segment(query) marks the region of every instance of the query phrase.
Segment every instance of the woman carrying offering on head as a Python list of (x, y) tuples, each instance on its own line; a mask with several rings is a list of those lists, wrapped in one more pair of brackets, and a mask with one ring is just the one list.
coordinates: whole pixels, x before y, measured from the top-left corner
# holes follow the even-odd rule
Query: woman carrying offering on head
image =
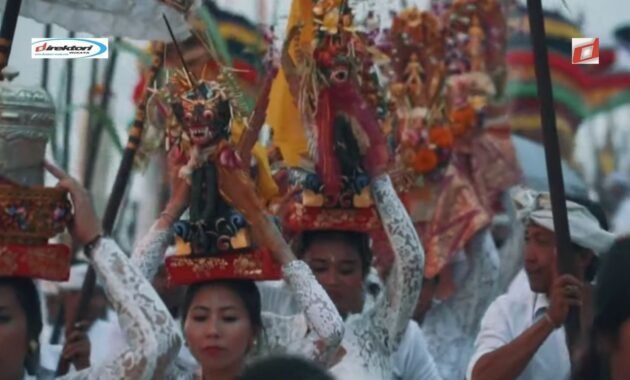
[[(75, 215), (69, 226), (70, 232), (74, 240), (85, 247), (85, 251), (95, 269), (97, 277), (102, 284), (111, 304), (120, 318), (125, 318), (133, 323), (125, 325), (123, 329), (129, 340), (129, 348), (111, 360), (92, 368), (82, 360), (87, 355), (74, 355), (66, 350), (73, 347), (69, 344), (64, 352), (79, 371), (61, 377), (61, 379), (151, 379), (156, 369), (172, 360), (180, 346), (180, 339), (175, 330), (175, 324), (168, 311), (151, 286), (140, 274), (137, 268), (133, 266), (113, 240), (103, 236), (99, 221), (88, 194), (77, 181), (51, 164), (47, 164), (47, 169), (60, 180), (57, 187), (69, 192)], [(37, 269), (27, 246), (9, 243), (2, 246), (3, 256), (9, 258), (12, 252), (22, 256), (18, 260), (17, 271), (12, 274), (7, 271), (8, 267), (0, 266), (0, 338), (3, 343), (0, 352), (0, 378), (10, 380), (39, 379), (38, 340), (42, 322), (38, 292), (32, 278), (41, 278), (49, 280), (60, 280), (59, 275), (68, 274), (69, 263), (62, 260), (63, 254), (58, 252), (51, 259), (51, 267), (46, 271), (42, 268)], [(11, 189), (0, 185), (0, 192), (11, 193)], [(21, 189), (24, 199), (28, 196), (29, 189)], [(50, 247), (52, 252), (58, 249), (53, 246), (38, 246), (39, 249)]]

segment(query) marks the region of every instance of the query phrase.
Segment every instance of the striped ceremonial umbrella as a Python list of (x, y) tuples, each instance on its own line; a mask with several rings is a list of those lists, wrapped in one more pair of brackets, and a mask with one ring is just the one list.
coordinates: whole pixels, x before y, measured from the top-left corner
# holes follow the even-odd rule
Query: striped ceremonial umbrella
[[(572, 162), (574, 138), (577, 129), (586, 118), (594, 112), (600, 112), (627, 101), (630, 84), (630, 73), (610, 70), (615, 62), (615, 55), (613, 49), (604, 49), (600, 52), (600, 65), (572, 65), (571, 60), (571, 38), (584, 36), (578, 26), (557, 12), (545, 11), (544, 13), (549, 66), (552, 78), (554, 102), (562, 155), (567, 162)], [(509, 73), (509, 79), (506, 89), (506, 94), (510, 100), (511, 117), (513, 132), (537, 141), (543, 141), (538, 114), (540, 107), (534, 67), (534, 56), (531, 50), (531, 38), (529, 32), (529, 25), (525, 8), (519, 7), (511, 17), (510, 22), (512, 33), (509, 39), (507, 58)]]

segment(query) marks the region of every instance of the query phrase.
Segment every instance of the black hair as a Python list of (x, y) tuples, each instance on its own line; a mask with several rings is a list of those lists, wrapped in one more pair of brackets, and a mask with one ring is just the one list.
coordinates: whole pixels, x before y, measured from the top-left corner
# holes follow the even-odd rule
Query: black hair
[(292, 380), (296, 379), (305, 380), (333, 380), (333, 377), (327, 373), (325, 369), (312, 362), (301, 358), (288, 356), (279, 356), (266, 358), (255, 363), (248, 367), (236, 380)]
[(318, 231), (307, 231), (303, 232), (294, 239), (293, 244), (293, 249), (297, 257), (301, 259), (310, 246), (316, 241), (323, 240), (341, 242), (345, 243), (355, 248), (360, 257), (362, 273), (365, 278), (369, 273), (372, 262), (372, 251), (370, 247), (370, 236), (366, 233), (350, 231), (320, 230)]
[[(27, 332), (27, 346), (29, 348), (24, 365), (29, 375), (34, 376), (39, 368), (39, 337), (43, 327), (42, 314), (39, 294), (33, 279), (12, 277), (0, 277), (0, 287), (7, 287), (13, 290), (19, 305), (22, 309), (26, 318)], [(31, 347), (30, 342), (34, 341), (38, 343), (37, 347)]]
[(599, 271), (597, 277), (595, 296), (595, 317), (594, 324), (604, 332), (612, 334), (616, 334), (623, 323), (630, 318), (630, 276), (627, 275), (630, 273), (630, 238), (624, 238), (615, 242), (608, 253), (604, 257)]
[[(567, 200), (578, 204), (586, 208), (597, 220), (601, 229), (608, 231), (609, 229), (609, 225), (605, 211), (600, 204), (583, 197), (567, 196)], [(594, 255), (591, 260), (590, 264), (586, 268), (584, 276), (586, 281), (591, 282), (593, 281), (597, 273), (599, 265), (599, 260), (598, 256)], [(584, 251), (584, 248), (572, 242), (572, 251), (577, 252)]]
[(194, 284), (189, 286), (184, 297), (182, 308), (182, 325), (186, 321), (188, 313), (194, 298), (199, 291), (208, 287), (224, 287), (232, 291), (242, 300), (255, 333), (262, 332), (263, 328), (261, 312), (261, 298), (259, 290), (254, 281), (248, 280), (213, 280)]
[(579, 363), (574, 379), (579, 380), (593, 379), (606, 380), (610, 378), (610, 365), (607, 352), (601, 352), (599, 342), (603, 339), (608, 341), (614, 345), (618, 343), (617, 340), (622, 326), (625, 322), (630, 321), (630, 275), (630, 238), (625, 238), (617, 241), (603, 258), (597, 277), (594, 299), (594, 318), (591, 333), (590, 343), (585, 355)]

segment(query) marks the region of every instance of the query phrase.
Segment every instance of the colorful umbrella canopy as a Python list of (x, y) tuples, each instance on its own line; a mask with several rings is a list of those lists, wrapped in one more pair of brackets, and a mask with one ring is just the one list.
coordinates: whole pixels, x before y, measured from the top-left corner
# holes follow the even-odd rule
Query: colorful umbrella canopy
[[(630, 72), (617, 72), (610, 70), (615, 60), (614, 50), (602, 49), (599, 65), (572, 65), (571, 60), (571, 38), (583, 36), (578, 26), (557, 12), (545, 11), (546, 42), (548, 49), (548, 57), (553, 85), (554, 102), (556, 109), (556, 118), (563, 158), (568, 162), (572, 161), (575, 132), (584, 119), (595, 112), (601, 112), (626, 101), (627, 97), (626, 93), (630, 87)], [(519, 6), (511, 17), (510, 25), (513, 31), (509, 39), (507, 56), (509, 79), (506, 89), (506, 94), (510, 100), (511, 117), (514, 133), (542, 142), (539, 118), (540, 103), (535, 78), (534, 63), (529, 32), (529, 26), (525, 8)]]

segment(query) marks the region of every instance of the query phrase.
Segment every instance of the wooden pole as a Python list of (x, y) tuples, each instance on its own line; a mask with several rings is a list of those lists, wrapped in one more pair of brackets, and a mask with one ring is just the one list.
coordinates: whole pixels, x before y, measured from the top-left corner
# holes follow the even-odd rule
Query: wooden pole
[[(548, 56), (543, 12), (541, 0), (527, 0), (531, 36), (534, 53), (535, 69), (538, 93), (541, 105), (541, 122), (544, 141), (546, 163), (549, 185), (556, 242), (558, 267), (561, 274), (576, 274), (574, 255), (571, 251), (571, 244), (561, 163), (561, 159), (554, 106), (552, 85), (548, 61)], [(579, 311), (573, 307), (565, 325), (565, 330), (570, 353), (574, 347), (579, 337), (580, 329)]]
[[(74, 59), (67, 59), (65, 63), (66, 65), (66, 78), (65, 101), (65, 105), (66, 109), (64, 114), (63, 127), (63, 134), (62, 157), (61, 164), (65, 171), (69, 171), (70, 149), (70, 138), (72, 127), (72, 115), (71, 108), (73, 101), (74, 66)], [(73, 32), (69, 32), (68, 38), (74, 38), (76, 34)]]
[(6, 6), (3, 13), (2, 24), (0, 27), (0, 80), (3, 80), (2, 70), (7, 66), (10, 57), (11, 47), (15, 32), (22, 0), (11, 0), (6, 2)]
[[(146, 104), (150, 93), (146, 87), (141, 98), (136, 108), (136, 114), (132, 128), (129, 132), (128, 141), (116, 177), (110, 197), (108, 201), (103, 220), (103, 230), (105, 235), (110, 235), (113, 230), (117, 215), (131, 175), (135, 154), (140, 144), (145, 121), (146, 111)], [(74, 322), (81, 321), (85, 319), (94, 290), (96, 277), (93, 269), (91, 265), (87, 272), (83, 285), (75, 319), (69, 326), (74, 326)], [(160, 42), (153, 43), (153, 60), (152, 65), (148, 71), (146, 84), (148, 88), (156, 80), (163, 63), (164, 50), (165, 44)], [(58, 364), (57, 372), (56, 376), (61, 376), (68, 372), (69, 367), (69, 363), (62, 359)]]
[(97, 117), (95, 112), (93, 112), (97, 99), (101, 99), (101, 94), (97, 92), (98, 87), (99, 59), (93, 59), (91, 63), (90, 74), (90, 81), (88, 99), (88, 111), (86, 123), (83, 128), (85, 128), (83, 136), (83, 140), (80, 144), (82, 145), (81, 160), (81, 165), (80, 169), (81, 175), (81, 180), (85, 187), (87, 180), (87, 165), (88, 158), (92, 153), (93, 147), (89, 146), (93, 140), (92, 135), (93, 137)]
[[(94, 172), (100, 149), (100, 143), (104, 127), (105, 121), (101, 120), (95, 123), (94, 128), (90, 130), (89, 141), (91, 148), (88, 152), (88, 155), (83, 175), (84, 181), (84, 187), (88, 190), (90, 190), (92, 186), (94, 177)], [(118, 55), (118, 49), (113, 49), (105, 69), (104, 88), (104, 92), (102, 95), (99, 107), (102, 113), (107, 113), (111, 98), (112, 86)], [(116, 38), (116, 42), (120, 41)]]
[[(43, 89), (48, 90), (48, 83), (50, 68), (50, 60), (48, 59), (42, 59), (42, 72), (40, 84)], [(44, 32), (44, 36), (45, 38), (49, 38), (51, 37), (52, 29), (52, 25), (50, 24), (46, 24), (45, 27)]]

